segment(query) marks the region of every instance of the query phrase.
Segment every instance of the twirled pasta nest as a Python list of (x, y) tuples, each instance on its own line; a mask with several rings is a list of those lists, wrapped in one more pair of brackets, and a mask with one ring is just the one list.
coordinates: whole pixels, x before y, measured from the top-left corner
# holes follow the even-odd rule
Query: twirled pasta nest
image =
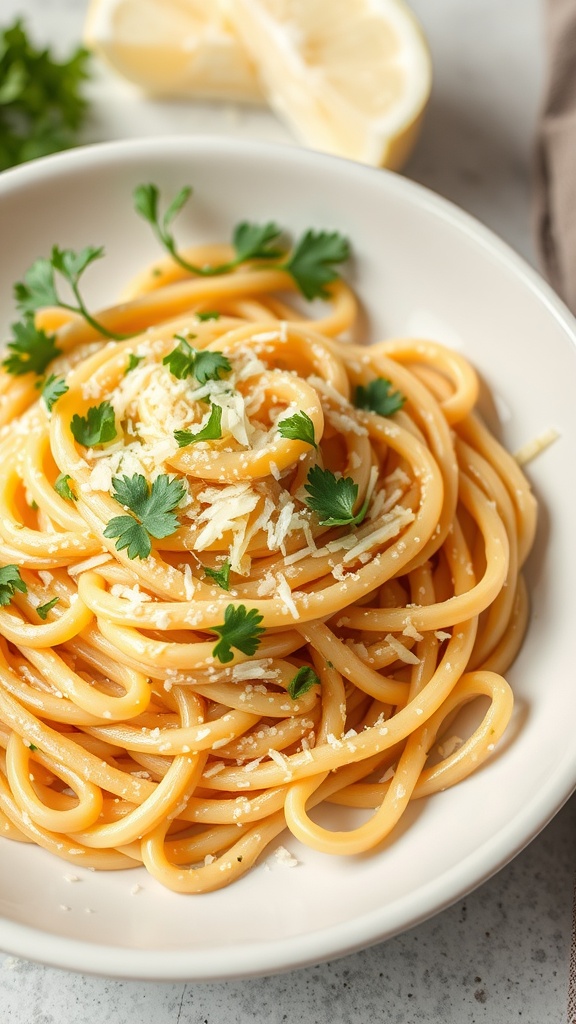
[[(189, 278), (168, 261), (133, 284), (121, 304), (99, 314), (107, 328), (135, 335), (122, 342), (104, 342), (90, 325), (59, 310), (39, 313), (36, 324), (56, 333), (61, 354), (50, 368), (68, 386), (49, 412), (29, 375), (2, 378), (0, 562), (18, 566), (25, 585), (0, 612), (0, 742), (5, 750), (0, 777), (1, 822), (7, 838), (33, 842), (78, 865), (115, 869), (141, 865), (174, 891), (198, 893), (222, 887), (245, 873), (286, 825), (298, 839), (326, 853), (353, 854), (376, 847), (393, 829), (410, 801), (459, 782), (488, 757), (508, 725), (513, 697), (503, 675), (520, 646), (527, 619), (527, 597), (520, 572), (534, 536), (535, 508), (525, 477), (474, 412), (479, 388), (474, 370), (461, 356), (425, 339), (391, 339), (367, 348), (343, 339), (359, 333), (354, 295), (342, 281), (331, 286), (329, 307), (313, 322), (284, 298), (293, 283), (281, 269), (244, 269), (212, 279)], [(131, 557), (107, 528), (114, 516), (133, 514), (114, 497), (115, 479), (181, 481), (174, 533), (152, 540), (148, 557)], [(349, 484), (355, 503), (348, 525), (324, 525), (310, 502), (310, 473), (314, 466)], [(221, 353), (231, 369), (205, 382), (172, 374), (168, 357), (183, 340), (197, 351)], [(218, 657), (216, 629), (239, 607), (258, 624), (253, 655), (231, 644), (229, 659)], [(74, 437), (71, 422), (104, 402), (113, 408), (114, 438), (89, 448)], [(322, 801), (375, 811), (347, 831), (332, 831), (314, 822), (309, 811)], [(402, 405), (388, 417), (357, 405), (357, 395), (382, 379)], [(462, 705), (480, 696), (487, 698), (470, 736), (456, 736), (452, 722)], [(179, 445), (174, 433), (200, 431), (218, 405), (220, 437)], [(279, 426), (298, 411), (313, 424), (313, 442), (284, 436)], [(214, 259), (213, 249), (192, 252), (194, 261)]]

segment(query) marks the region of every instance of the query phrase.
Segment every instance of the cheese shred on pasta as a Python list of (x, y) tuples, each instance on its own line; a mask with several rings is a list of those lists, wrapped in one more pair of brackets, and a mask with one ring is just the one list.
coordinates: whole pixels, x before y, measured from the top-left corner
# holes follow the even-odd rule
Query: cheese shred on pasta
[[(317, 321), (307, 319), (285, 300), (294, 283), (282, 269), (245, 269), (211, 278), (193, 278), (168, 261), (134, 281), (119, 304), (100, 313), (100, 322), (129, 340), (109, 343), (79, 317), (48, 309), (37, 314), (37, 326), (56, 333), (60, 354), (49, 369), (69, 387), (48, 412), (31, 376), (1, 378), (0, 566), (17, 565), (26, 587), (0, 609), (0, 828), (8, 839), (34, 843), (77, 865), (114, 870), (144, 865), (159, 882), (180, 893), (200, 893), (224, 887), (246, 873), (286, 827), (303, 843), (328, 854), (358, 854), (376, 847), (393, 831), (410, 801), (457, 784), (489, 757), (508, 724), (514, 699), (504, 676), (521, 643), (529, 611), (521, 570), (534, 538), (536, 510), (526, 478), (474, 412), (478, 389), (475, 372), (461, 356), (427, 340), (394, 338), (366, 348), (340, 339), (356, 328), (356, 300), (346, 284), (336, 281)], [(162, 475), (183, 482), (176, 532), (152, 542), (148, 558), (131, 557), (103, 532), (114, 517), (131, 514), (113, 497), (114, 479), (139, 473), (150, 486)], [(356, 485), (354, 513), (367, 506), (357, 525), (325, 525), (307, 502), (307, 476), (315, 465)], [(164, 360), (178, 344), (177, 335), (197, 349), (223, 353), (232, 369), (206, 382), (175, 377)], [(214, 653), (229, 606), (263, 617), (254, 656), (232, 646), (229, 662)], [(72, 435), (71, 422), (105, 401), (114, 409), (115, 438), (87, 449)], [(391, 417), (355, 407), (354, 396), (381, 377), (406, 400)], [(312, 809), (323, 802), (364, 809), (343, 832), (318, 825)], [(199, 432), (219, 405), (222, 437), (178, 446), (174, 431)], [(317, 445), (283, 436), (279, 425), (297, 412), (307, 413)], [(452, 724), (462, 705), (478, 700), (475, 723), (454, 750)], [(315, 683), (293, 698), (288, 688), (305, 667)], [(188, 253), (195, 264), (214, 261), (214, 247)], [(216, 579), (228, 567), (228, 590)], [(53, 487), (64, 478), (70, 493)]]

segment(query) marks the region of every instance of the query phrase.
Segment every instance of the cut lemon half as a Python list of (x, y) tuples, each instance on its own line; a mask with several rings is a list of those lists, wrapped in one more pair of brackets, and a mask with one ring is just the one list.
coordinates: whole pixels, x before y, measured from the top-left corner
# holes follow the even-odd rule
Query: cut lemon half
[(259, 71), (269, 103), (302, 142), (311, 147), (370, 164), (398, 169), (406, 160), (416, 140), (431, 85), (431, 58), (420, 26), (402, 0), (227, 0), (225, 5), (235, 29)]
[(218, 0), (91, 0), (85, 27), (85, 41), (88, 48), (106, 60), (116, 71), (151, 95), (164, 96), (191, 96), (242, 101), (263, 102), (262, 93), (250, 58), (238, 39)]

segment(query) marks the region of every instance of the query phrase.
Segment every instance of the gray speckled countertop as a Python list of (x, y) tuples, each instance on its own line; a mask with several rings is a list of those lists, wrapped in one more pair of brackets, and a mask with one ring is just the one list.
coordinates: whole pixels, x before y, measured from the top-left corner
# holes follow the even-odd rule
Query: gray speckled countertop
[[(62, 972), (8, 956), (0, 956), (0, 1020), (25, 1024), (66, 1024), (80, 1020), (87, 1024), (236, 1024), (304, 1021), (308, 1024), (363, 1024), (370, 1021), (392, 1024), (510, 1024), (572, 1024), (576, 1019), (575, 993), (568, 990), (576, 839), (576, 805), (573, 798), (545, 830), (507, 867), (470, 896), (419, 927), (385, 943), (343, 959), (276, 977), (220, 983), (167, 984), (112, 981)], [(435, 88), (420, 144), (405, 173), (466, 208), (534, 263), (530, 216), (530, 174), (534, 127), (542, 76), (542, 34), (540, 2), (533, 0), (411, 0), (430, 41), (435, 67)], [(222, 130), (208, 111), (191, 113), (183, 106), (146, 105), (102, 72), (91, 88), (94, 114), (86, 136), (88, 141), (127, 136)], [(65, 47), (79, 39), (87, 3), (83, 0), (1, 0), (0, 22), (22, 14), (39, 40)], [(275, 140), (286, 139), (284, 130), (259, 114), (225, 111), (227, 132)]]

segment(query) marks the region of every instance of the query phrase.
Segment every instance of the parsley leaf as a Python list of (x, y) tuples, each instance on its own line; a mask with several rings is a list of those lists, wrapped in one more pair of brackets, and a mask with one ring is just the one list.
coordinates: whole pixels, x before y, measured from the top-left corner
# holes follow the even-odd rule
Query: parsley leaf
[(175, 337), (179, 340), (179, 344), (167, 355), (162, 360), (163, 364), (168, 366), (172, 374), (178, 379), (184, 379), (189, 376), (193, 376), (196, 351), (185, 338), (177, 334)]
[(194, 369), (194, 375), (200, 384), (204, 384), (209, 380), (216, 380), (221, 378), (222, 374), (230, 372), (232, 368), (231, 364), (227, 357), (219, 351), (199, 350), (196, 354)]
[(186, 338), (176, 335), (180, 343), (163, 359), (163, 364), (168, 366), (172, 374), (180, 380), (194, 375), (201, 385), (210, 380), (220, 379), (222, 374), (230, 372), (232, 368), (229, 360), (221, 351), (197, 350), (191, 346)]
[(299, 411), (291, 416), (281, 420), (278, 424), (278, 431), (283, 438), (294, 440), (298, 440), (311, 445), (317, 449), (314, 433), (314, 423), (305, 411)]
[(230, 582), (229, 580), (231, 568), (230, 561), (227, 559), (218, 570), (203, 565), (205, 576), (214, 580), (218, 586), (227, 591), (230, 589)]
[(76, 441), (89, 448), (108, 442), (114, 439), (117, 435), (114, 409), (108, 401), (103, 401), (100, 405), (89, 407), (86, 417), (74, 414), (70, 425), (71, 431)]
[(49, 612), (59, 601), (59, 597), (55, 597), (46, 603), (37, 607), (36, 611), (40, 618), (45, 621)]
[(236, 258), (233, 265), (253, 259), (274, 259), (283, 255), (283, 250), (273, 247), (282, 233), (282, 229), (273, 222), (268, 222), (263, 225), (259, 225), (247, 222), (242, 222), (235, 227), (233, 234), (233, 246), (236, 254)]
[(328, 293), (325, 286), (337, 278), (338, 274), (333, 265), (349, 259), (350, 249), (348, 240), (340, 233), (308, 230), (298, 242), (287, 262), (282, 267), (290, 273), (303, 295), (309, 300), (319, 297), (327, 297)]
[(77, 499), (76, 495), (74, 494), (69, 485), (71, 478), (69, 474), (60, 473), (54, 483), (54, 490), (58, 493), (60, 497), (66, 500), (76, 501)]
[(1, 362), (7, 372), (15, 376), (20, 376), (33, 371), (39, 376), (43, 375), (50, 362), (61, 354), (54, 335), (50, 335), (35, 327), (32, 317), (27, 317), (21, 321), (12, 325), (13, 338), (7, 343), (9, 355)]
[(58, 378), (52, 373), (46, 380), (42, 389), (42, 397), (45, 403), (48, 413), (52, 411), (54, 405), (60, 397), (66, 393), (69, 389), (65, 382), (64, 378)]
[(213, 649), (213, 654), (222, 664), (231, 661), (234, 656), (231, 649), (233, 647), (249, 656), (254, 655), (261, 642), (260, 636), (266, 631), (259, 626), (264, 617), (255, 609), (246, 610), (244, 605), (235, 606), (231, 604), (226, 607), (223, 625), (211, 627), (213, 631), (220, 635), (220, 639)]
[(144, 356), (139, 356), (130, 352), (127, 366), (124, 372), (124, 376), (125, 375), (137, 368), (139, 364), (144, 360)]
[(320, 680), (313, 668), (309, 666), (303, 665), (298, 670), (287, 686), (287, 692), (292, 699), (296, 700), (305, 694), (315, 685), (320, 685)]
[(87, 71), (88, 53), (84, 48), (76, 49), (66, 61), (56, 61), (49, 49), (37, 50), (28, 38), (22, 20), (18, 19), (0, 33), (0, 170), (73, 146), (86, 113), (87, 104), (81, 93), (82, 84), (88, 77)]
[(179, 520), (173, 511), (182, 499), (186, 490), (183, 481), (175, 478), (171, 479), (166, 475), (159, 475), (150, 487), (143, 474), (135, 474), (131, 477), (125, 476), (114, 478), (112, 482), (114, 487), (113, 496), (117, 502), (130, 510), (134, 514), (115, 517), (109, 522), (104, 531), (104, 536), (108, 538), (118, 538), (115, 546), (117, 550), (128, 549), (128, 558), (146, 559), (151, 551), (150, 536), (159, 539), (172, 535), (179, 527)]
[(219, 320), (221, 315), (220, 312), (214, 311), (208, 311), (204, 312), (196, 312), (195, 315), (198, 320), (202, 322), (213, 320)]
[(356, 388), (354, 403), (357, 408), (365, 409), (377, 413), (382, 416), (389, 416), (400, 410), (406, 401), (406, 397), (393, 388), (392, 382), (388, 379), (379, 377), (374, 379), (368, 383), (367, 388), (361, 385)]
[(38, 309), (49, 306), (57, 306), (59, 301), (56, 289), (54, 274), (51, 261), (45, 258), (38, 258), (26, 272), (22, 282), (17, 282), (14, 286), (14, 295), (18, 308), (25, 314), (33, 315)]
[(327, 526), (335, 526), (356, 525), (362, 522), (366, 514), (368, 506), (367, 498), (359, 512), (355, 515), (354, 508), (358, 493), (358, 486), (351, 477), (343, 477), (337, 478), (331, 471), (315, 465), (308, 472), (305, 488), (309, 495), (305, 502), (319, 517), (320, 525)]
[[(14, 295), (18, 308), (26, 314), (33, 314), (36, 310), (49, 306), (54, 306), (66, 309), (81, 315), (97, 332), (111, 339), (120, 340), (126, 336), (112, 332), (94, 318), (88, 310), (80, 293), (79, 282), (82, 275), (91, 264), (104, 256), (104, 248), (89, 246), (79, 251), (61, 248), (55, 245), (52, 249), (50, 259), (43, 257), (36, 260), (24, 275), (24, 280), (14, 284)], [(55, 276), (57, 272), (68, 284), (72, 291), (76, 304), (65, 301), (59, 295)]]
[(220, 439), (222, 436), (221, 426), (222, 408), (214, 403), (211, 407), (209, 419), (203, 427), (195, 433), (188, 430), (178, 430), (174, 431), (174, 437), (180, 448), (184, 447), (196, 442), (203, 441)]
[(0, 568), (0, 606), (5, 606), (9, 604), (16, 591), (27, 593), (27, 584), (22, 580), (19, 569), (16, 564), (10, 564)]

